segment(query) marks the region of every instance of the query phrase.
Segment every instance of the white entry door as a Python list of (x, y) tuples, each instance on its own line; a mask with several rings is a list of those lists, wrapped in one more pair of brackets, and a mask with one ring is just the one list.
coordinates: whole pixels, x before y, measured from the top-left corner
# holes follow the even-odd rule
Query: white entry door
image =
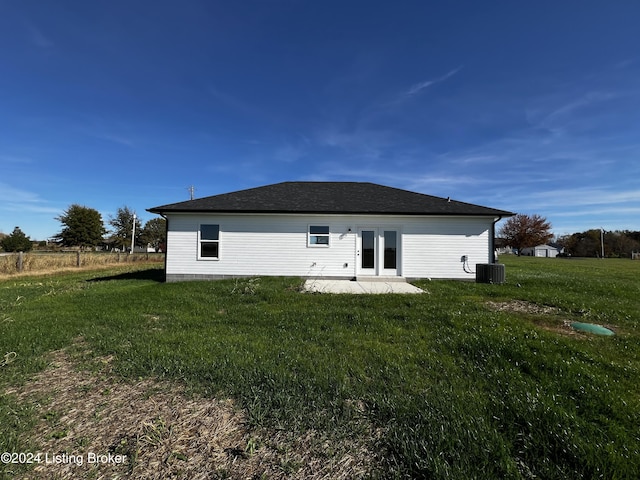
[(398, 275), (399, 253), (399, 233), (397, 229), (376, 227), (364, 227), (358, 229), (357, 262), (358, 270), (357, 274), (361, 276), (369, 275), (374, 276), (384, 275), (393, 276)]

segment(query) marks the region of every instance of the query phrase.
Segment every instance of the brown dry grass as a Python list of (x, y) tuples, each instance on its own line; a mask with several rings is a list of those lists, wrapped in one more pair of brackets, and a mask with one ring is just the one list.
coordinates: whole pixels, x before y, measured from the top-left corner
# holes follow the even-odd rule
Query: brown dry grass
[(160, 263), (164, 261), (164, 254), (152, 254), (138, 253), (131, 255), (126, 254), (89, 252), (84, 252), (80, 254), (80, 267), (77, 266), (77, 253), (27, 253), (23, 255), (23, 269), (20, 273), (17, 268), (18, 254), (4, 255), (0, 256), (0, 279), (23, 275), (48, 274), (74, 270), (87, 269), (107, 268), (115, 266), (141, 262), (148, 263)]
[[(51, 354), (49, 367), (26, 385), (4, 392), (16, 396), (19, 402), (27, 402), (36, 408), (39, 419), (30, 440), (42, 454), (80, 456), (85, 463), (38, 464), (30, 473), (15, 478), (32, 479), (120, 478), (143, 479), (240, 479), (259, 478), (332, 479), (363, 478), (375, 465), (376, 456), (369, 447), (381, 433), (369, 427), (367, 438), (332, 441), (317, 432), (311, 431), (297, 438), (287, 431), (252, 430), (247, 425), (245, 415), (231, 400), (219, 400), (186, 395), (180, 386), (147, 378), (132, 384), (112, 374), (110, 357), (91, 360), (92, 369), (87, 370), (86, 345), (79, 341), (82, 353), (73, 355), (64, 350)], [(89, 452), (127, 456), (124, 463), (87, 464)]]
[(532, 314), (542, 314), (546, 315), (559, 313), (559, 309), (555, 307), (540, 305), (531, 302), (520, 300), (513, 300), (505, 302), (496, 302), (490, 301), (486, 302), (487, 306), (496, 311), (505, 311)]

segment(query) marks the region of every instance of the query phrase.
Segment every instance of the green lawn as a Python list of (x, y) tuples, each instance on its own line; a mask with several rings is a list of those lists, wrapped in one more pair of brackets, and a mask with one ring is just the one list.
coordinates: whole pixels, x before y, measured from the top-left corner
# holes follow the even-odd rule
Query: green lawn
[[(23, 382), (46, 365), (45, 353), (69, 346), (81, 335), (96, 355), (114, 355), (116, 372), (127, 378), (155, 376), (179, 381), (198, 394), (237, 399), (254, 427), (301, 433), (314, 429), (336, 439), (360, 435), (361, 415), (382, 432), (373, 450), (381, 453), (380, 469), (371, 475), (387, 478), (572, 478), (637, 479), (640, 468), (640, 262), (627, 260), (504, 258), (508, 283), (496, 285), (451, 281), (416, 282), (430, 293), (422, 295), (335, 295), (299, 293), (301, 279), (281, 278), (164, 284), (158, 267), (129, 267), (117, 270), (10, 279), (0, 282), (0, 354), (16, 352), (16, 360), (0, 368), (0, 391)], [(30, 435), (32, 410), (6, 394), (0, 398), (0, 451), (19, 451), (36, 441)], [(573, 333), (567, 325), (570, 320), (603, 324), (617, 332), (612, 338)]]

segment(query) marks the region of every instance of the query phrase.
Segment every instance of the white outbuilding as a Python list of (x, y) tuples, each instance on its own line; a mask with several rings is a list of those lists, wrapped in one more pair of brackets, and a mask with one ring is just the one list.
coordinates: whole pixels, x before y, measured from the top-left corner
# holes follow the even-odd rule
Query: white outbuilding
[(522, 248), (521, 255), (526, 256), (530, 256), (550, 258), (555, 258), (565, 250), (562, 247), (551, 245), (544, 244), (533, 247)]

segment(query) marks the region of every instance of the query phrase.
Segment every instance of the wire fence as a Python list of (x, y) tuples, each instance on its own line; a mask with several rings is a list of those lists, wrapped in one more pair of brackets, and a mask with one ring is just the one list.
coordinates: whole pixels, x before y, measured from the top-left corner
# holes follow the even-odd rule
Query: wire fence
[(164, 263), (164, 253), (130, 253), (82, 252), (43, 253), (39, 252), (1, 254), (0, 259), (0, 274), (8, 275), (32, 272), (49, 272), (73, 268), (88, 268), (105, 266), (128, 263), (153, 262)]

